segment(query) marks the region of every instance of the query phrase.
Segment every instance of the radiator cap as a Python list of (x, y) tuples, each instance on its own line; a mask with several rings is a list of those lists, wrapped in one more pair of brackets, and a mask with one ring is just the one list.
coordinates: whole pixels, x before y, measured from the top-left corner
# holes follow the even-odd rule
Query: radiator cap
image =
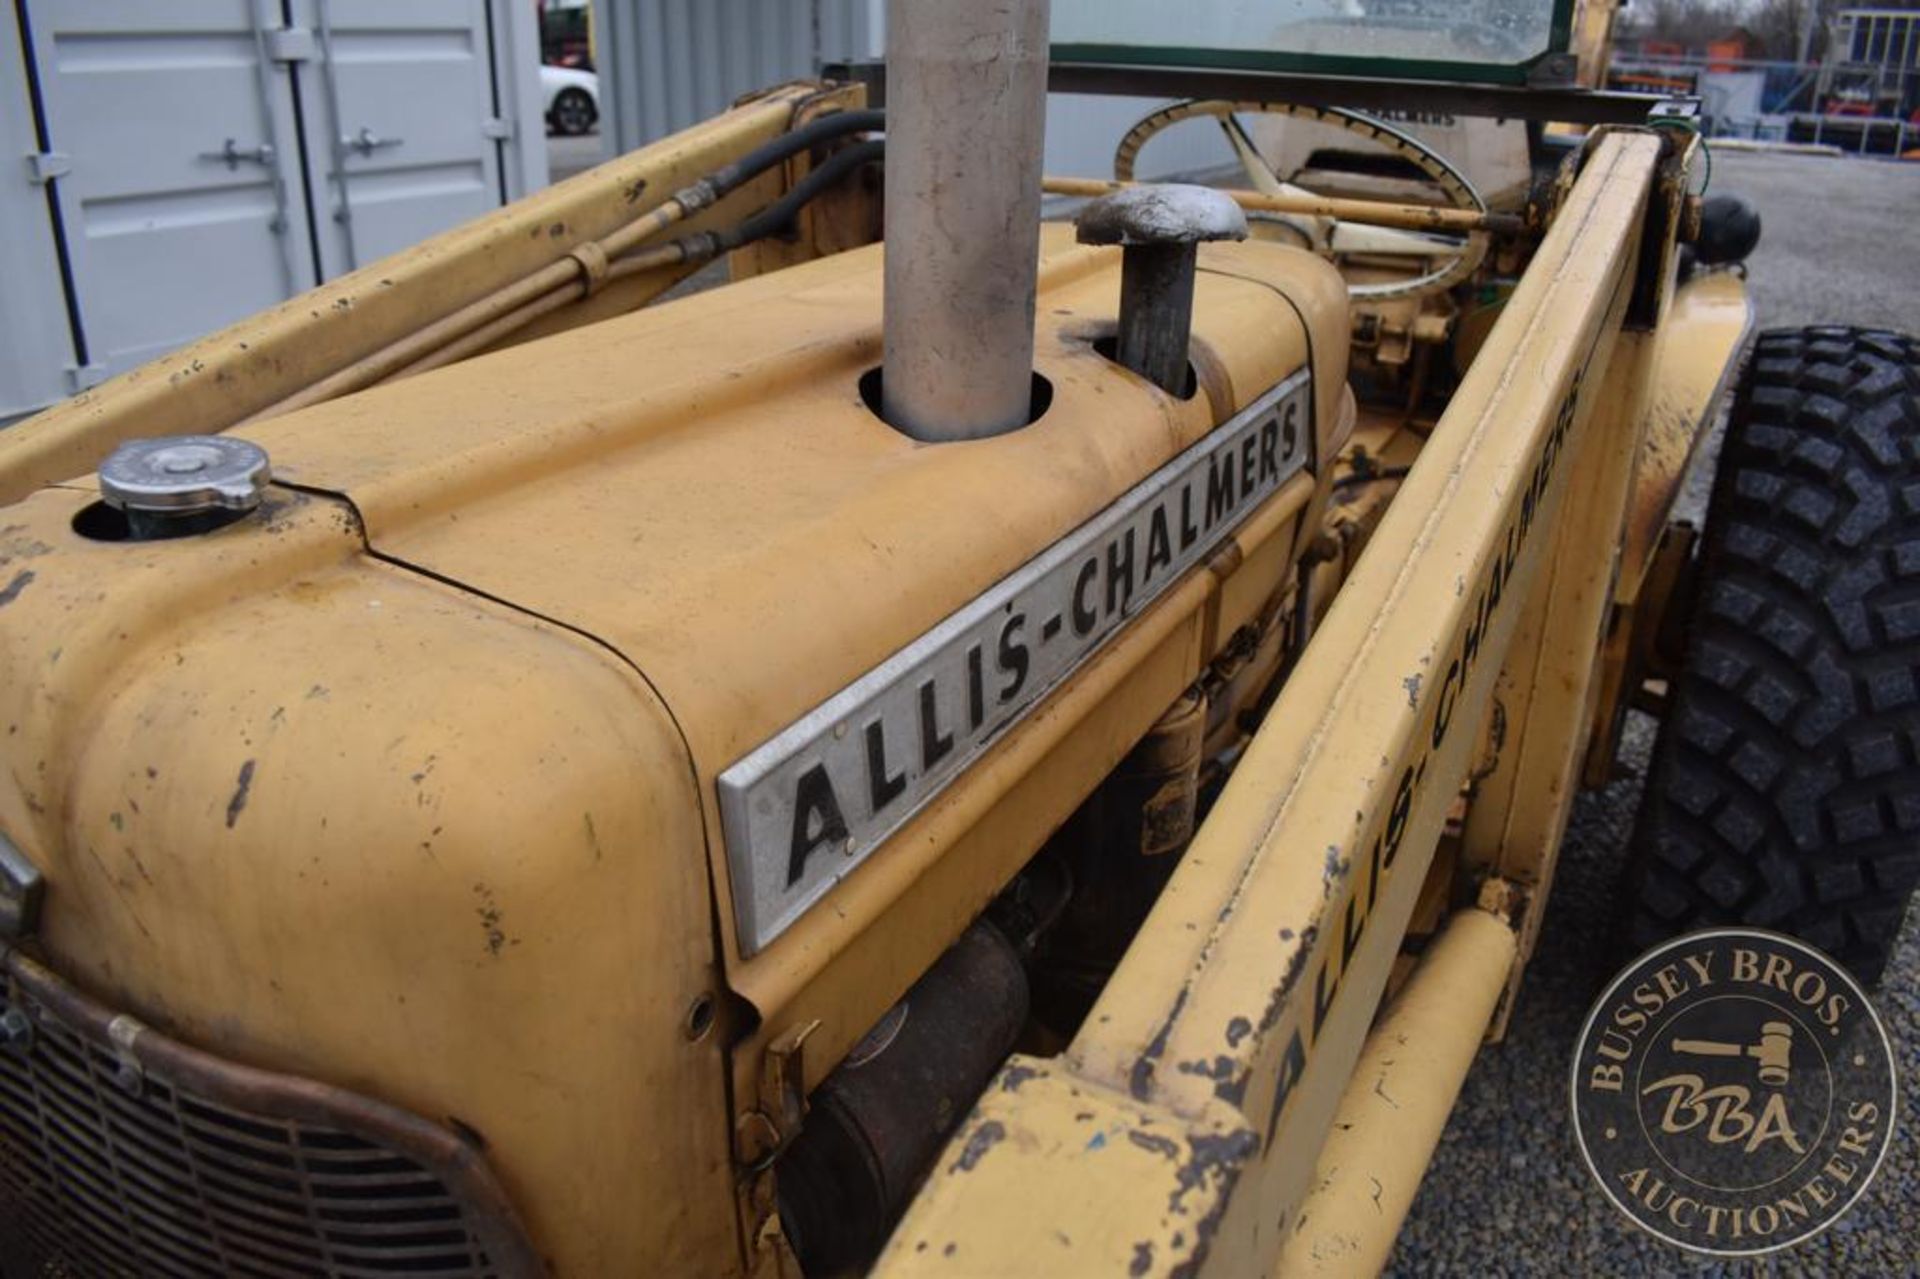
[(102, 499), (109, 505), (127, 512), (170, 517), (185, 517), (220, 512), (246, 513), (258, 507), (271, 476), (268, 454), (255, 443), (229, 436), (184, 435), (126, 441), (101, 466), (98, 477)]

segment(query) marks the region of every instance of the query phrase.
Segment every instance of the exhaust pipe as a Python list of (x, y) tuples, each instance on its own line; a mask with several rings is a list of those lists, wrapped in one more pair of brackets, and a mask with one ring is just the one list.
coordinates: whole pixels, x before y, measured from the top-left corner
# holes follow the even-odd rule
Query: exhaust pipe
[(1050, 0), (889, 0), (887, 12), (888, 141), (885, 180), (885, 268), (882, 415), (889, 424), (920, 441), (943, 442), (987, 437), (1026, 425), (1031, 414), (1038, 237)]

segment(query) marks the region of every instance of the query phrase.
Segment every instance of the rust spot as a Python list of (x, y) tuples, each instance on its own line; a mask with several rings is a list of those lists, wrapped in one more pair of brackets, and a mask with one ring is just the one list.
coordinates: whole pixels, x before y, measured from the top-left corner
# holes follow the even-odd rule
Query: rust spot
[[(24, 560), (41, 557), (52, 553), (53, 547), (38, 539), (28, 538), (7, 542), (5, 546), (4, 553), (0, 553), (0, 567), (18, 560)], [(10, 528), (9, 532), (16, 531)]]
[(630, 204), (638, 201), (647, 189), (648, 183), (645, 178), (640, 178), (628, 185), (623, 192), (624, 201)]
[(950, 1173), (967, 1172), (972, 1170), (990, 1149), (1006, 1137), (1006, 1131), (1003, 1124), (996, 1120), (988, 1120), (977, 1128), (969, 1137), (960, 1155), (949, 1169)]
[(1150, 1271), (1153, 1263), (1153, 1253), (1151, 1245), (1145, 1242), (1139, 1242), (1134, 1245), (1134, 1252), (1129, 1267), (1129, 1274), (1137, 1279)]
[(1420, 674), (1416, 672), (1406, 677), (1402, 682), (1407, 692), (1409, 709), (1418, 709), (1418, 697), (1423, 679)]
[(1172, 1009), (1141, 1056), (1133, 1063), (1129, 1075), (1129, 1091), (1136, 1100), (1148, 1100), (1157, 1062), (1167, 1046), (1173, 1024), (1181, 1014), (1188, 996), (1187, 988), (1183, 986), (1177, 995)]
[[(1211, 1181), (1216, 1181), (1224, 1189), (1240, 1178), (1240, 1167), (1260, 1146), (1260, 1140), (1249, 1127), (1236, 1127), (1235, 1131), (1216, 1137), (1190, 1137), (1187, 1144), (1193, 1154), (1179, 1169), (1179, 1186), (1167, 1200), (1167, 1212), (1181, 1212), (1181, 1200), (1187, 1199), (1187, 1193)], [(1203, 1220), (1199, 1227), (1203, 1238), (1209, 1233)], [(1225, 1196), (1221, 1196), (1216, 1208), (1225, 1208)]]
[(1179, 1159), (1179, 1148), (1177, 1143), (1169, 1138), (1158, 1135), (1129, 1130), (1127, 1136), (1130, 1142), (1140, 1148), (1172, 1160)]
[(11, 603), (36, 579), (36, 574), (30, 570), (21, 570), (4, 588), (0, 588), (0, 608)]
[(1327, 847), (1323, 877), (1329, 888), (1344, 875), (1349, 865), (1349, 860), (1340, 856), (1340, 845), (1331, 844)]
[[(1318, 927), (1314, 925), (1307, 928), (1301, 936), (1301, 945), (1297, 948), (1271, 994), (1259, 1025), (1261, 1032), (1269, 1031), (1278, 1021), (1287, 998), (1300, 978), (1317, 939)], [(1290, 935), (1290, 930), (1282, 930), (1284, 934)]]
[(1040, 1070), (1016, 1062), (1007, 1066), (1001, 1076), (1001, 1090), (1009, 1092), (1018, 1092), (1025, 1082), (1040, 1075)]
[(476, 911), (482, 924), (486, 950), (494, 957), (500, 956), (509, 944), (518, 944), (517, 939), (509, 939), (502, 928), (502, 913), (493, 898), (492, 890), (485, 883), (476, 883), (473, 890), (480, 901)]
[(1234, 1060), (1225, 1054), (1215, 1056), (1212, 1062), (1200, 1061), (1183, 1061), (1177, 1066), (1181, 1073), (1203, 1077), (1213, 1081), (1215, 1095), (1230, 1104), (1237, 1106), (1243, 1103), (1248, 1080), (1241, 1075)]
[(236, 788), (228, 803), (226, 811), (226, 826), (230, 829), (234, 827), (248, 801), (256, 765), (255, 759), (248, 759), (242, 765), (238, 774)]

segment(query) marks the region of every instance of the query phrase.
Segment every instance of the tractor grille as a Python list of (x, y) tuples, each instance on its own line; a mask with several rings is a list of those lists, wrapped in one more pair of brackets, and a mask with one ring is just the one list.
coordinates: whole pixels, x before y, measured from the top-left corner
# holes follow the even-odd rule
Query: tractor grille
[[(538, 1266), (483, 1161), (453, 1133), (388, 1106), (307, 1081), (220, 1062), (97, 1006), (18, 953), (8, 955), (0, 1055), (0, 1271), (7, 1276), (497, 1276), (532, 1273)], [(465, 1197), (449, 1181), (466, 1183)]]

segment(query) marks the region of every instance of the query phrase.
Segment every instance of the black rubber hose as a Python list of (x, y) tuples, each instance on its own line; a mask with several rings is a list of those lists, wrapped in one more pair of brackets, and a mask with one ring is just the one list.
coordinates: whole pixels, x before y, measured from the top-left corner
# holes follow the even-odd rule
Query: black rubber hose
[(722, 250), (730, 250), (785, 230), (791, 225), (802, 208), (841, 181), (851, 172), (884, 156), (885, 144), (883, 140), (869, 140), (840, 150), (809, 172), (790, 190), (773, 203), (738, 224), (719, 233)]
[[(835, 153), (774, 202), (733, 226), (713, 231), (700, 231), (676, 239), (663, 246), (677, 251), (677, 262), (703, 263), (721, 255), (789, 228), (802, 208), (859, 167), (884, 156), (884, 140), (868, 140)], [(646, 250), (633, 256), (646, 258), (655, 250)]]
[(1370, 483), (1404, 480), (1410, 474), (1410, 467), (1398, 466), (1366, 471), (1356, 471), (1335, 480), (1331, 487), (1331, 491), (1340, 491), (1351, 488), (1363, 486)]
[(875, 109), (833, 113), (823, 116), (772, 140), (737, 160), (707, 175), (676, 196), (690, 211), (722, 198), (747, 181), (801, 152), (852, 133), (878, 131), (885, 128), (885, 112)]

